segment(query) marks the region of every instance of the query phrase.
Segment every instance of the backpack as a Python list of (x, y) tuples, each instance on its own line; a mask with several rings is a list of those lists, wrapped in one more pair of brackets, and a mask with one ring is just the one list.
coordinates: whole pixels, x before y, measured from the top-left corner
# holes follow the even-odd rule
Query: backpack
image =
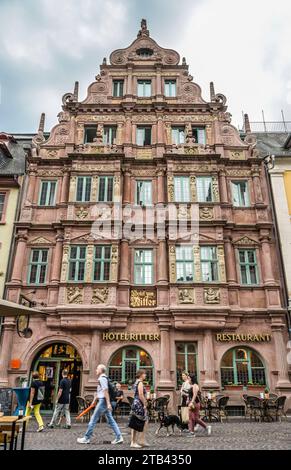
[(110, 402), (115, 402), (116, 400), (116, 395), (117, 391), (115, 386), (107, 376), (108, 386), (108, 392), (109, 394)]

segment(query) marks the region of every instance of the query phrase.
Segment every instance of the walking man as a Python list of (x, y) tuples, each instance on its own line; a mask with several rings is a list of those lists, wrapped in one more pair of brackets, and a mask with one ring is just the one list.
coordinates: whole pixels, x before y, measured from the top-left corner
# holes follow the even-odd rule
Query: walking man
[(59, 423), (59, 421), (64, 413), (66, 420), (66, 424), (65, 429), (71, 429), (70, 404), (71, 381), (68, 377), (68, 371), (63, 369), (62, 374), (62, 381), (61, 379), (58, 392), (57, 399), (53, 415), (51, 421), (48, 426), (50, 428), (54, 428), (55, 425)]
[(97, 394), (94, 400), (95, 404), (98, 398), (98, 403), (89, 423), (87, 430), (84, 437), (76, 439), (79, 444), (89, 444), (95, 427), (101, 416), (104, 415), (106, 416), (107, 422), (112, 429), (115, 434), (115, 439), (110, 443), (115, 444), (119, 444), (123, 442), (123, 438), (121, 434), (120, 430), (117, 424), (112, 415), (112, 407), (110, 402), (109, 389), (109, 380), (106, 374), (106, 366), (99, 364), (96, 370), (97, 378)]

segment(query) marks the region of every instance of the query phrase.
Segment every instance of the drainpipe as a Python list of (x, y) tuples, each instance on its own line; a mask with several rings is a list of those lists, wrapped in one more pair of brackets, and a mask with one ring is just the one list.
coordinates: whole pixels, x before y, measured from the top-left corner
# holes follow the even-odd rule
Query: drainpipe
[(281, 277), (283, 281), (282, 286), (283, 300), (284, 306), (287, 311), (286, 316), (288, 331), (288, 336), (291, 341), (291, 305), (289, 301), (286, 276), (284, 266), (280, 233), (278, 229), (278, 221), (275, 209), (273, 187), (272, 189), (271, 178), (269, 171), (273, 169), (275, 165), (275, 155), (269, 155), (264, 156), (263, 160), (265, 165), (265, 171), (268, 190), (270, 196), (271, 202), (271, 210), (272, 216), (274, 223), (274, 228), (275, 238), (278, 242), (276, 245), (277, 256), (280, 261), (279, 265)]

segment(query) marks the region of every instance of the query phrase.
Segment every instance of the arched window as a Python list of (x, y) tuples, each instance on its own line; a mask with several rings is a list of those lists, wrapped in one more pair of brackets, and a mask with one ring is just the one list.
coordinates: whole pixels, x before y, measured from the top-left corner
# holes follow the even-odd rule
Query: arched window
[(264, 364), (257, 353), (250, 349), (243, 347), (237, 347), (226, 352), (223, 357), (221, 363), (221, 378), (222, 386), (236, 384), (245, 386), (249, 384), (266, 385), (265, 370)]
[(135, 382), (136, 378), (136, 371), (141, 368), (145, 370), (147, 374), (147, 378), (146, 381), (150, 384), (148, 385), (153, 385), (153, 365), (151, 357), (149, 356), (147, 352), (140, 348), (132, 346), (119, 349), (112, 357), (109, 364), (109, 376), (111, 380), (129, 385), (131, 385)]

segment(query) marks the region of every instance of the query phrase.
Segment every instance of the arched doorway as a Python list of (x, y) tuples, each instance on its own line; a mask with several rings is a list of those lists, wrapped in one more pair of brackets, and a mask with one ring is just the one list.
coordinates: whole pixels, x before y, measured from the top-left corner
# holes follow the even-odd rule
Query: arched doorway
[(62, 370), (64, 369), (68, 370), (69, 377), (72, 381), (72, 387), (70, 407), (72, 412), (78, 412), (78, 407), (76, 397), (80, 394), (80, 390), (82, 367), (82, 361), (76, 349), (72, 346), (66, 343), (52, 343), (51, 345), (47, 345), (39, 352), (34, 361), (32, 367), (32, 371), (38, 370), (41, 379), (44, 383), (45, 387), (45, 397), (42, 406), (42, 410), (46, 412), (52, 412), (54, 403), (56, 398), (61, 377)]
[(133, 346), (128, 346), (119, 349), (113, 354), (109, 362), (109, 376), (112, 381), (127, 385), (132, 385), (136, 379), (136, 371), (141, 368), (147, 372), (147, 379), (148, 385), (153, 386), (154, 384), (153, 362), (149, 354), (141, 348)]
[(247, 347), (241, 346), (240, 347), (236, 347), (229, 350), (223, 355), (221, 363), (221, 380), (222, 386), (229, 385), (240, 385), (247, 386), (248, 384), (261, 385), (261, 386), (266, 385), (266, 378), (265, 367), (262, 360), (257, 352)]

